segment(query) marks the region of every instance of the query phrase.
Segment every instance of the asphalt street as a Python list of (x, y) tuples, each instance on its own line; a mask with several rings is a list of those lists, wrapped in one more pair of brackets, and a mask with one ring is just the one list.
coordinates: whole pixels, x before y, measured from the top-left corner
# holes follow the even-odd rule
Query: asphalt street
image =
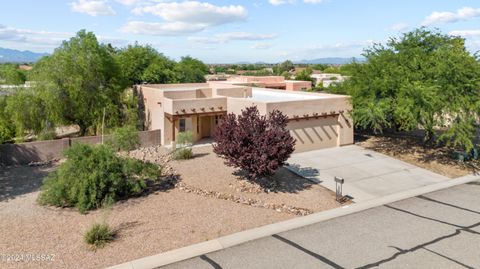
[(161, 268), (217, 269), (260, 268), (420, 268), (480, 268), (480, 181), (466, 184), (382, 206), (260, 239), (219, 251), (166, 266)]

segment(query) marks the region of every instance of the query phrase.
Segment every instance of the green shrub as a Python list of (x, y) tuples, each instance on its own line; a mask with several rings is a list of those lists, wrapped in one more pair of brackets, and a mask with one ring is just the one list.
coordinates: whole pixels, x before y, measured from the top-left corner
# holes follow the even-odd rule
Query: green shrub
[(184, 160), (191, 159), (193, 156), (193, 152), (191, 148), (187, 147), (183, 147), (175, 150), (173, 154), (173, 159), (178, 160)]
[(111, 146), (114, 150), (118, 150), (129, 151), (136, 149), (140, 144), (140, 143), (137, 131), (135, 127), (136, 126), (128, 125), (127, 126), (116, 128), (113, 133), (107, 144)]
[(178, 147), (174, 150), (173, 155), (173, 159), (178, 160), (185, 160), (190, 159), (193, 157), (193, 153), (191, 147), (193, 143), (193, 135), (191, 131), (187, 131), (185, 132), (180, 132), (177, 136), (177, 145)]
[(75, 206), (83, 213), (89, 210), (99, 208), (106, 202), (113, 202), (142, 193), (147, 187), (147, 179), (157, 179), (162, 170), (157, 165), (149, 163), (144, 163), (138, 160), (120, 157), (109, 147), (102, 145), (93, 146), (84, 144), (74, 144), (72, 147), (65, 151), (66, 161), (60, 165), (58, 169), (48, 175), (43, 184), (39, 198), (40, 204), (47, 204), (60, 207), (68, 207)]
[(115, 232), (110, 228), (108, 224), (104, 223), (95, 223), (88, 229), (84, 235), (84, 239), (86, 243), (96, 248), (101, 247), (110, 242), (115, 238)]
[(180, 132), (177, 136), (177, 144), (181, 147), (187, 147), (192, 145), (193, 143), (193, 135), (191, 131), (187, 131), (183, 132)]

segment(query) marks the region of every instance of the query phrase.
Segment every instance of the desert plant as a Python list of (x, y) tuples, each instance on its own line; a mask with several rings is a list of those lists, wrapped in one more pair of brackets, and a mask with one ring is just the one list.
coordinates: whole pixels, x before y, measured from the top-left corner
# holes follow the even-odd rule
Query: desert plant
[(191, 148), (187, 147), (182, 147), (184, 148), (179, 148), (174, 151), (173, 155), (173, 159), (178, 160), (184, 160), (191, 159), (193, 156), (193, 152)]
[(216, 129), (214, 136), (216, 143), (214, 146), (214, 152), (221, 157), (225, 159), (227, 165), (243, 169), (248, 175), (249, 179), (272, 175), (279, 167), (283, 166), (286, 161), (294, 150), (295, 140), (290, 134), (286, 127), (289, 119), (278, 110), (272, 112), (267, 116), (260, 115), (256, 105), (242, 110), (242, 114), (237, 117), (235, 114), (229, 114), (221, 121)]
[(112, 229), (110, 227), (107, 223), (95, 223), (85, 232), (84, 237), (84, 241), (88, 244), (95, 248), (103, 247), (106, 244), (112, 241), (115, 237), (115, 231)]
[(193, 142), (193, 135), (191, 131), (185, 131), (187, 132), (182, 132), (178, 134), (177, 139), (177, 143), (178, 147), (174, 150), (173, 155), (173, 159), (178, 160), (184, 160), (191, 159), (193, 156), (193, 152), (191, 146)]
[(186, 131), (184, 132), (180, 132), (177, 136), (177, 145), (179, 145), (181, 147), (187, 147), (192, 145), (193, 141), (193, 135), (191, 131)]
[(107, 201), (115, 201), (142, 193), (147, 187), (147, 179), (157, 179), (161, 172), (161, 167), (151, 163), (145, 163), (135, 159), (118, 157), (112, 149), (104, 145), (93, 146), (84, 144), (75, 144), (65, 152), (66, 161), (60, 165), (58, 169), (48, 175), (43, 184), (39, 199), (39, 203), (63, 207), (75, 206), (83, 213), (89, 210), (99, 208)]
[(128, 125), (123, 127), (117, 128), (113, 131), (112, 135), (107, 144), (111, 146), (114, 150), (118, 150), (129, 151), (136, 149), (140, 144), (139, 137), (135, 126), (131, 125)]

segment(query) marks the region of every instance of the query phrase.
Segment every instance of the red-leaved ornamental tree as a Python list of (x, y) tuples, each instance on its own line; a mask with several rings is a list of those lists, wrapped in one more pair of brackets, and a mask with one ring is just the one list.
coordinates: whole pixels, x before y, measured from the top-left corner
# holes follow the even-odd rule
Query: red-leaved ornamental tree
[(225, 164), (244, 170), (250, 179), (254, 179), (266, 176), (272, 175), (279, 167), (283, 166), (294, 150), (295, 140), (290, 134), (286, 127), (288, 122), (288, 118), (278, 110), (271, 112), (268, 116), (260, 115), (256, 105), (242, 110), (242, 114), (238, 116), (232, 113), (227, 115), (219, 124), (216, 129), (214, 136), (216, 143), (213, 148), (215, 153), (226, 160)]

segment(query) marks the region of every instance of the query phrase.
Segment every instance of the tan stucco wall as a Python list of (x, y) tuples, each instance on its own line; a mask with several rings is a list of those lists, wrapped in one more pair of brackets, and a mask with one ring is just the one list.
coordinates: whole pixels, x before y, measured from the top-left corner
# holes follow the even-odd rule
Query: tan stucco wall
[(287, 81), (285, 82), (286, 90), (289, 91), (295, 91), (310, 90), (312, 87), (312, 83), (309, 81)]
[[(179, 117), (185, 114), (186, 122), (186, 130), (191, 130), (195, 141), (202, 138), (202, 128), (197, 129), (197, 121), (198, 115), (186, 115), (188, 114), (211, 113), (220, 113), (225, 112), (239, 114), (246, 107), (256, 105), (260, 113), (265, 115), (276, 109), (280, 110), (291, 119), (288, 125), (292, 135), (297, 139), (296, 152), (353, 144), (353, 126), (349, 112), (352, 108), (349, 97), (347, 96), (301, 92), (295, 92), (301, 95), (316, 95), (318, 99), (310, 99), (289, 101), (269, 102), (256, 101), (248, 98), (233, 98), (225, 96), (242, 97), (246, 94), (252, 96), (252, 88), (243, 86), (234, 86), (230, 88), (224, 84), (187, 84), (179, 87), (169, 85), (142, 86), (142, 90), (148, 122), (147, 130), (162, 129), (162, 145), (171, 144), (172, 138), (172, 122), (166, 117), (165, 113)], [(175, 136), (179, 131), (179, 121), (175, 120)], [(210, 117), (212, 135), (214, 130), (214, 116)], [(213, 98), (203, 98), (208, 95), (217, 96)], [(209, 85), (213, 88), (204, 88)], [(164, 95), (174, 98), (166, 98)], [(198, 120), (200, 126), (202, 121)], [(301, 119), (306, 117), (310, 119)]]
[(326, 117), (328, 118), (311, 119), (307, 120), (303, 119), (297, 121), (293, 120), (289, 122), (287, 127), (290, 131), (290, 134), (296, 139), (295, 152), (301, 152), (319, 149), (339, 146), (339, 136), (342, 134), (339, 132), (338, 117)]

